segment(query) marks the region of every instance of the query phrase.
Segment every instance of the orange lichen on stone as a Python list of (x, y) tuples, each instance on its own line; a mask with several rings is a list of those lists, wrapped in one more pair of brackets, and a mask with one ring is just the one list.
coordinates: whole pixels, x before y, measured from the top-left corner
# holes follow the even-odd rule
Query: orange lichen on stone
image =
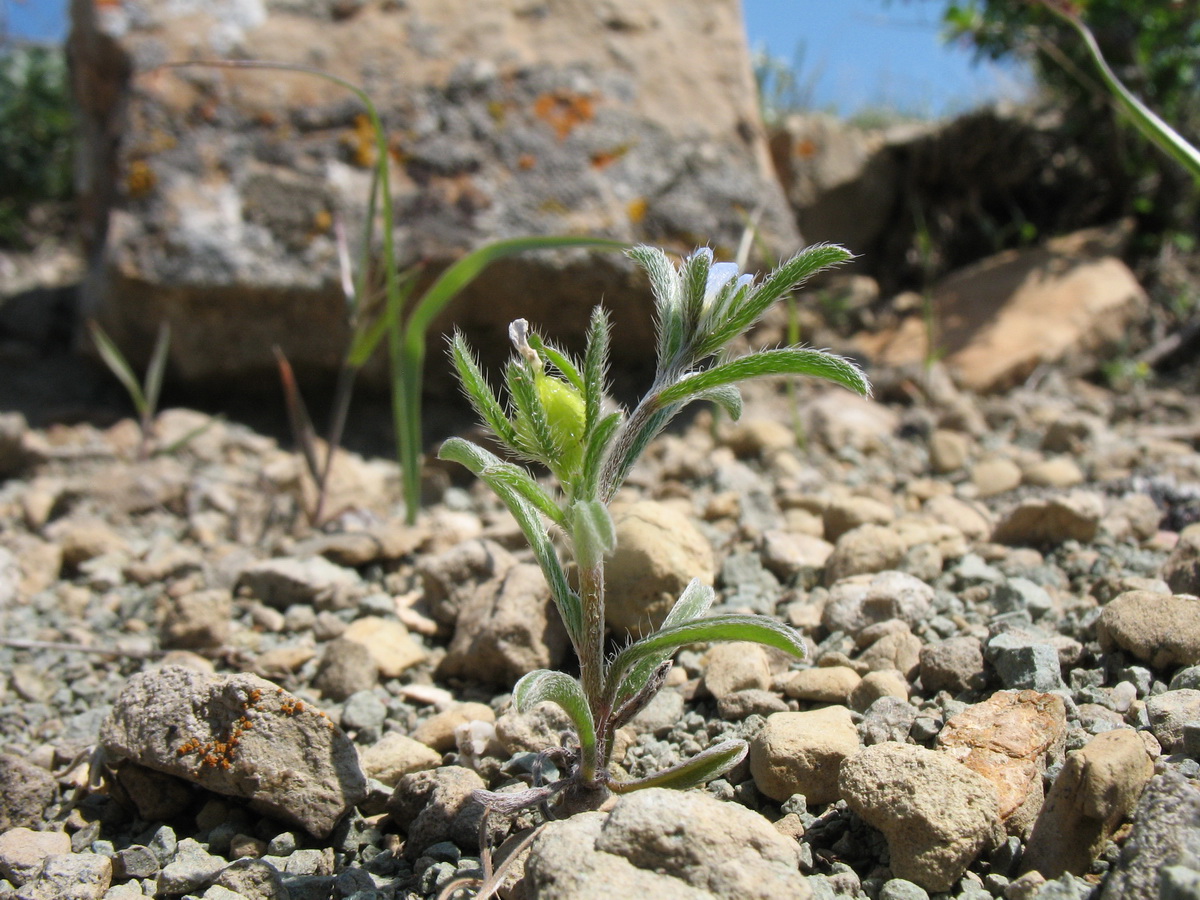
[(534, 103), (534, 113), (553, 128), (559, 140), (563, 140), (578, 126), (593, 119), (595, 115), (594, 100), (589, 96), (566, 91), (557, 91), (541, 94)]
[[(187, 739), (175, 750), (180, 757), (194, 754), (198, 757), (200, 767), (230, 769), (243, 733), (253, 728), (253, 721), (246, 715), (242, 715), (231, 724), (227, 739), (202, 742), (194, 737)], [(256, 688), (251, 690), (241, 704), (241, 709), (246, 712), (254, 710), (261, 699), (261, 690)]]
[(592, 168), (601, 169), (605, 168), (618, 160), (628, 153), (630, 149), (630, 144), (622, 144), (609, 150), (593, 153), (591, 157)]
[(519, 156), (517, 160), (517, 165), (519, 169), (527, 171), (535, 167), (537, 161), (535, 155), (528, 153), (524, 153)]
[(374, 128), (369, 117), (364, 113), (360, 113), (355, 117), (353, 129), (346, 135), (345, 142), (350, 148), (355, 164), (368, 169), (376, 163), (376, 137)]
[(812, 139), (800, 139), (795, 146), (795, 152), (798, 157), (807, 159), (816, 155), (818, 151), (818, 146)]

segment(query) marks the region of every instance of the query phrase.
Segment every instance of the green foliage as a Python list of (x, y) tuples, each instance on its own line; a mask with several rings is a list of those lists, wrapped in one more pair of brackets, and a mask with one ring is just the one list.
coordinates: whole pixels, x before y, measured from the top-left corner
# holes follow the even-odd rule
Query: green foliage
[[(607, 507), (642, 451), (685, 405), (700, 398), (719, 402), (735, 419), (742, 406), (736, 383), (751, 377), (802, 374), (825, 378), (862, 394), (870, 393), (866, 378), (854, 364), (826, 352), (797, 347), (761, 351), (730, 360), (725, 346), (753, 325), (770, 305), (814, 273), (850, 258), (843, 248), (816, 244), (783, 263), (758, 283), (731, 263), (714, 263), (711, 250), (698, 250), (678, 266), (661, 250), (639, 245), (628, 252), (647, 272), (655, 302), (658, 331), (656, 376), (646, 395), (631, 411), (608, 411), (605, 396), (610, 324), (604, 309), (594, 310), (582, 361), (547, 344), (521, 319), (509, 328), (515, 352), (506, 369), (507, 407), (491, 388), (460, 334), (453, 337), (450, 352), (466, 394), (482, 420), (515, 456), (543, 464), (556, 476), (558, 490), (547, 491), (528, 470), (456, 437), (443, 444), (440, 457), (460, 462), (484, 480), (510, 509), (533, 548), (580, 663), (580, 679), (543, 670), (524, 676), (513, 693), (519, 711), (544, 701), (554, 701), (568, 713), (577, 734), (568, 777), (552, 786), (535, 786), (515, 801), (510, 795), (484, 795), (493, 810), (540, 803), (568, 787), (593, 797), (650, 786), (686, 787), (708, 780), (735, 765), (747, 753), (744, 741), (726, 742), (658, 775), (638, 781), (617, 782), (607, 770), (615, 731), (647, 705), (664, 683), (674, 652), (690, 643), (749, 640), (803, 656), (803, 643), (792, 629), (766, 616), (706, 615), (714, 596), (712, 589), (693, 580), (657, 631), (636, 640), (610, 658), (605, 655), (604, 563), (615, 547), (615, 530)], [(549, 535), (546, 520), (564, 532), (577, 563), (577, 588), (571, 586)]]
[(66, 200), (71, 194), (71, 160), (74, 142), (74, 129), (65, 60), (61, 49), (30, 45), (0, 46), (0, 244), (22, 245), (23, 222), (32, 207), (42, 202)]
[[(1123, 118), (1139, 119), (1114, 84), (1123, 86), (1194, 143), (1200, 134), (1200, 4), (1154, 0), (1090, 0), (1078, 3), (1015, 3), (1010, 0), (963, 0), (949, 3), (944, 17), (950, 35), (971, 40), (981, 56), (996, 58), (1012, 55), (1030, 59), (1040, 81), (1064, 104), (1067, 124), (1103, 176), (1126, 179), (1132, 190), (1148, 200), (1130, 208), (1148, 215), (1152, 225), (1165, 226), (1193, 219), (1200, 196), (1193, 183), (1171, 167), (1164, 167), (1158, 152), (1118, 123)], [(1111, 67), (1112, 82), (1096, 64), (1100, 57)], [(1079, 31), (1077, 21), (1087, 24), (1090, 35)]]
[(124, 387), (138, 415), (141, 435), (137, 457), (144, 459), (149, 455), (152, 438), (152, 428), (157, 409), (169, 354), (170, 338), (170, 327), (165, 321), (160, 326), (143, 382), (139, 382), (130, 364), (113, 341), (97, 322), (89, 320), (88, 325), (95, 346), (103, 362)]

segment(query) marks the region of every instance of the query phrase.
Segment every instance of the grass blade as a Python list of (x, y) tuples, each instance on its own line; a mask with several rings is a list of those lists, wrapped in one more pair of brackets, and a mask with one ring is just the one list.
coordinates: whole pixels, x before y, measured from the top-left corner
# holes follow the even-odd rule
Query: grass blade
[(320, 485), (322, 474), (322, 467), (317, 458), (316, 434), (290, 364), (281, 348), (276, 344), (273, 349), (279, 369), (290, 427), (295, 441), (315, 482)]
[(429, 329), (437, 315), (493, 261), (529, 251), (580, 247), (609, 250), (626, 250), (629, 245), (615, 240), (575, 236), (530, 236), (497, 241), (485, 245), (459, 259), (441, 274), (425, 293), (414, 308), (407, 326), (412, 332), (423, 336)]
[(144, 418), (147, 408), (146, 398), (135, 374), (122, 353), (116, 345), (96, 321), (90, 319), (88, 326), (96, 347), (104, 363), (125, 388), (140, 418)]
[(158, 406), (168, 358), (170, 343), (171, 333), (169, 324), (165, 321), (160, 324), (152, 354), (147, 367), (144, 388), (144, 395), (146, 408), (145, 415), (148, 419), (153, 417)]

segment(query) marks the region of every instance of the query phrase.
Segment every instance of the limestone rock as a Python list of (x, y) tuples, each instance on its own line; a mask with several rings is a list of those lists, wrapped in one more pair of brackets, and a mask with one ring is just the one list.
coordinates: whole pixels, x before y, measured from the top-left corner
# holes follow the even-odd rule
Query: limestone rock
[(781, 687), (785, 696), (803, 701), (847, 706), (851, 694), (863, 679), (854, 669), (847, 666), (826, 666), (805, 669), (787, 674), (781, 681)]
[(1097, 623), (1097, 634), (1102, 646), (1109, 649), (1119, 647), (1156, 669), (1171, 669), (1200, 663), (1200, 601), (1197, 597), (1178, 594), (1168, 595), (1136, 590), (1120, 594), (1104, 607)]
[(763, 817), (743, 807), (713, 799), (700, 792), (647, 789), (619, 797), (610, 813), (585, 813), (552, 825), (534, 841), (526, 866), (525, 891), (533, 900), (569, 900), (636, 895), (691, 898), (808, 900), (812, 893), (799, 873), (798, 845), (779, 833)]
[(48, 856), (56, 854), (66, 854), (71, 852), (71, 837), (63, 831), (35, 831), (19, 826), (0, 833), (0, 875), (19, 887), (35, 878), (40, 872)]
[(1043, 795), (1042, 778), (1049, 760), (1061, 758), (1065, 746), (1066, 720), (1064, 703), (1058, 696), (1030, 691), (1013, 692), (1001, 691), (950, 718), (938, 736), (938, 748), (989, 780), (998, 792), (999, 816), (1009, 833), (1025, 837), (1042, 806)]
[(491, 583), (485, 585), (459, 607), (454, 636), (438, 670), (439, 676), (464, 677), (487, 683), (510, 685), (533, 669), (558, 667), (566, 653), (569, 641), (540, 568), (534, 564), (520, 563), (511, 568), (494, 591)]
[(895, 619), (913, 628), (926, 617), (933, 604), (934, 591), (922, 581), (902, 572), (890, 570), (875, 574), (865, 573), (842, 578), (833, 585), (822, 616), (822, 624), (831, 631), (840, 630), (854, 635), (871, 625)]
[(1082, 748), (1069, 754), (1049, 793), (1031, 834), (1022, 864), (1024, 870), (1036, 870), (1049, 879), (1065, 873), (1084, 874), (1123, 819), (1130, 815), (1153, 771), (1153, 765), (1138, 734), (1130, 729), (1118, 729), (1098, 734)]
[[(1147, 307), (1147, 297), (1129, 268), (1113, 253), (1121, 237), (1097, 228), (1054, 239), (1041, 246), (1001, 252), (950, 274), (934, 288), (933, 299), (942, 362), (962, 386), (981, 393), (1000, 391), (1020, 382), (1039, 365), (1074, 357), (1069, 361), (1088, 367), (1095, 363), (1086, 354), (1102, 354), (1119, 343), (1129, 325)], [(896, 365), (920, 360), (926, 352), (922, 321), (915, 315), (895, 330), (864, 342), (880, 361)]]
[(368, 778), (374, 778), (386, 785), (393, 786), (404, 776), (419, 771), (435, 768), (441, 764), (442, 754), (419, 741), (396, 732), (388, 732), (378, 741), (361, 751), (361, 762), (363, 770)]
[[(739, 209), (764, 208), (759, 225), (774, 253), (790, 252), (800, 241), (770, 166), (739, 5), (721, 0), (680, 16), (630, 0), (600, 4), (572, 0), (541, 16), (515, 0), (479, 6), (467, 0), (346, 4), (348, 13), (331, 17), (329, 4), (261, 0), (230, 16), (222, 8), (151, 4), (134, 16), (123, 8), (75, 2), (71, 54), (77, 68), (86, 178), (82, 190), (96, 265), (85, 304), (139, 367), (160, 321), (172, 324), (171, 364), (186, 381), (241, 378), (270, 371), (272, 343), (279, 342), (295, 366), (331, 370), (348, 339), (333, 222), (342, 216), (356, 238), (365, 214), (375, 147), (361, 104), (343, 88), (313, 77), (241, 70), (146, 71), (167, 61), (241, 58), (314, 65), (310, 48), (321, 47), (318, 68), (366, 88), (391, 130), (397, 256), (402, 269), (421, 260), (435, 273), (484, 241), (521, 235), (595, 234), (631, 242), (649, 239), (688, 251), (697, 236), (734, 248), (745, 226)], [(616, 361), (639, 361), (652, 349), (651, 304), (627, 261), (613, 254), (574, 253), (513, 258), (494, 265), (456, 304), (457, 320), (470, 335), (496, 335), (514, 318), (565, 323), (561, 339), (583, 335), (588, 311), (601, 294), (623, 328)]]
[(31, 827), (39, 825), (42, 821), (45, 808), (54, 798), (56, 791), (56, 782), (51, 773), (21, 757), (8, 753), (0, 755), (0, 833), (15, 827)]
[(1043, 500), (1028, 500), (1019, 504), (1000, 519), (992, 533), (992, 540), (997, 543), (1013, 545), (1057, 545), (1069, 540), (1076, 540), (1082, 543), (1090, 542), (1095, 536), (1104, 513), (1104, 504), (1101, 497), (1093, 493), (1082, 491)]
[(750, 743), (750, 769), (756, 785), (763, 794), (781, 802), (796, 793), (802, 793), (813, 806), (838, 800), (838, 770), (843, 761), (857, 752), (860, 746), (858, 733), (852, 721), (849, 709), (838, 705), (808, 712), (779, 712), (768, 717), (766, 723)]
[(738, 691), (750, 689), (766, 690), (771, 684), (771, 675), (767, 654), (762, 646), (754, 643), (737, 642), (717, 644), (708, 652), (704, 676), (704, 683), (709, 692), (719, 701)]
[(987, 683), (982, 646), (977, 637), (959, 636), (923, 646), (920, 652), (920, 675), (922, 686), (931, 694), (945, 689), (954, 695), (967, 690), (980, 689)]
[(345, 813), (366, 796), (366, 784), (353, 743), (324, 715), (273, 684), (253, 675), (209, 676), (182, 667), (168, 666), (131, 677), (101, 728), (101, 743), (110, 756), (191, 782), (219, 794), (246, 800), (252, 808), (302, 827), (318, 838), (326, 837)]
[(238, 584), (264, 603), (282, 611), (297, 603), (310, 604), (322, 609), (343, 608), (350, 603), (355, 592), (360, 589), (361, 579), (355, 571), (334, 564), (323, 557), (314, 556), (305, 558), (283, 557), (255, 562), (245, 567), (238, 576)]
[(614, 507), (613, 514), (618, 546), (606, 565), (607, 622), (612, 629), (639, 634), (659, 626), (686, 586), (694, 577), (711, 586), (715, 575), (711, 545), (685, 515), (669, 505), (652, 501), (640, 501)]
[(887, 840), (895, 876), (912, 881), (929, 891), (949, 891), (979, 854), (995, 843), (1000, 832), (996, 791), (986, 779), (942, 753), (907, 744), (884, 742), (865, 748), (842, 764), (838, 787), (847, 804), (869, 824), (883, 832)]

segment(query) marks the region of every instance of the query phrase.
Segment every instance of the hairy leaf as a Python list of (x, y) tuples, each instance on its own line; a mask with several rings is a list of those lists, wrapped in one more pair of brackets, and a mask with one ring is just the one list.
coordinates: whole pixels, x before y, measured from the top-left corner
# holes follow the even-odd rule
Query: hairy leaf
[(594, 759), (596, 750), (596, 733), (591, 711), (581, 685), (577, 680), (559, 672), (542, 669), (527, 674), (518, 681), (513, 691), (514, 704), (518, 712), (527, 712), (541, 702), (554, 702), (566, 712), (575, 727), (583, 756)]
[(670, 654), (683, 647), (693, 643), (724, 641), (745, 641), (763, 644), (802, 657), (806, 654), (804, 645), (798, 633), (788, 626), (767, 617), (729, 614), (701, 619), (697, 619), (666, 627), (635, 642), (618, 653), (609, 667), (609, 684), (621, 685), (636, 666), (649, 659), (662, 659), (662, 653)]
[(439, 458), (461, 463), (488, 485), (502, 484), (512, 488), (544, 515), (559, 525), (566, 524), (564, 513), (551, 495), (544, 490), (528, 472), (519, 466), (506, 462), (478, 445), (460, 438), (451, 438), (446, 441), (439, 452)]
[[(613, 707), (620, 707), (641, 692), (655, 673), (673, 653), (676, 648), (668, 647), (656, 653), (648, 654), (630, 668), (624, 678), (618, 681), (610, 676), (609, 686)], [(715, 598), (714, 590), (695, 577), (683, 591), (662, 623), (661, 629), (667, 629), (698, 619), (706, 613)]]
[(734, 385), (721, 385), (698, 393), (694, 399), (699, 400), (708, 400), (717, 404), (729, 415), (732, 420), (737, 421), (741, 417), (743, 406), (741, 391)]
[(604, 557), (612, 553), (616, 546), (616, 540), (614, 523), (605, 504), (593, 499), (580, 499), (569, 507), (568, 521), (577, 563), (584, 568), (590, 568), (602, 562)]
[(620, 412), (613, 412), (602, 418), (588, 439), (583, 464), (583, 477), (581, 485), (576, 488), (578, 496), (592, 498), (596, 496), (598, 489), (600, 474), (605, 462), (608, 445), (621, 424), (623, 416)]
[(713, 746), (684, 762), (648, 777), (628, 782), (609, 782), (608, 786), (615, 793), (626, 793), (644, 788), (661, 787), (684, 790), (702, 784), (727, 772), (744, 759), (749, 748), (745, 741), (735, 739)]
[(580, 394), (584, 392), (584, 380), (577, 366), (567, 353), (552, 344), (547, 343), (538, 335), (530, 330), (528, 337), (529, 343), (532, 348), (547, 359)]
[(657, 397), (661, 404), (684, 403), (705, 392), (755, 377), (782, 375), (804, 375), (823, 378), (835, 382), (864, 395), (870, 395), (870, 385), (861, 369), (852, 362), (829, 352), (804, 348), (784, 348), (764, 351), (715, 365), (705, 370), (691, 374), (661, 391)]
[(852, 254), (840, 246), (827, 244), (815, 244), (803, 250), (769, 274), (758, 288), (751, 291), (743, 302), (731, 308), (725, 321), (713, 323), (712, 329), (697, 348), (697, 359), (714, 353), (726, 344), (743, 333), (760, 318), (770, 306), (790, 290), (821, 270), (840, 264), (852, 258)]
[[(556, 606), (573, 643), (577, 646), (583, 632), (583, 617), (580, 599), (570, 588), (566, 576), (553, 545), (539, 516), (537, 507), (523, 496), (517, 488), (501, 479), (493, 478), (488, 483), (514, 516), (530, 544), (549, 585)], [(453, 460), (471, 468), (479, 458), (477, 452), (483, 450), (460, 438), (451, 438), (441, 445), (440, 458)], [(482, 470), (478, 476), (484, 477)]]
[(114, 376), (121, 382), (140, 416), (144, 415), (147, 408), (146, 398), (136, 376), (121, 351), (96, 321), (92, 320), (87, 323), (93, 340), (102, 359)]
[(451, 340), (451, 356), (464, 391), (473, 408), (501, 442), (511, 447), (516, 447), (518, 443), (516, 432), (508, 418), (502, 405), (485, 378), (474, 355), (460, 332), (456, 331)]
[(583, 376), (583, 393), (585, 400), (586, 424), (585, 439), (590, 440), (600, 422), (609, 361), (610, 331), (610, 321), (607, 312), (598, 305), (592, 313), (587, 334)]
[(627, 251), (627, 255), (634, 259), (647, 273), (655, 303), (658, 338), (658, 359), (661, 365), (674, 358), (681, 348), (686, 338), (682, 308), (682, 287), (678, 273), (665, 253), (661, 249), (640, 245)]

